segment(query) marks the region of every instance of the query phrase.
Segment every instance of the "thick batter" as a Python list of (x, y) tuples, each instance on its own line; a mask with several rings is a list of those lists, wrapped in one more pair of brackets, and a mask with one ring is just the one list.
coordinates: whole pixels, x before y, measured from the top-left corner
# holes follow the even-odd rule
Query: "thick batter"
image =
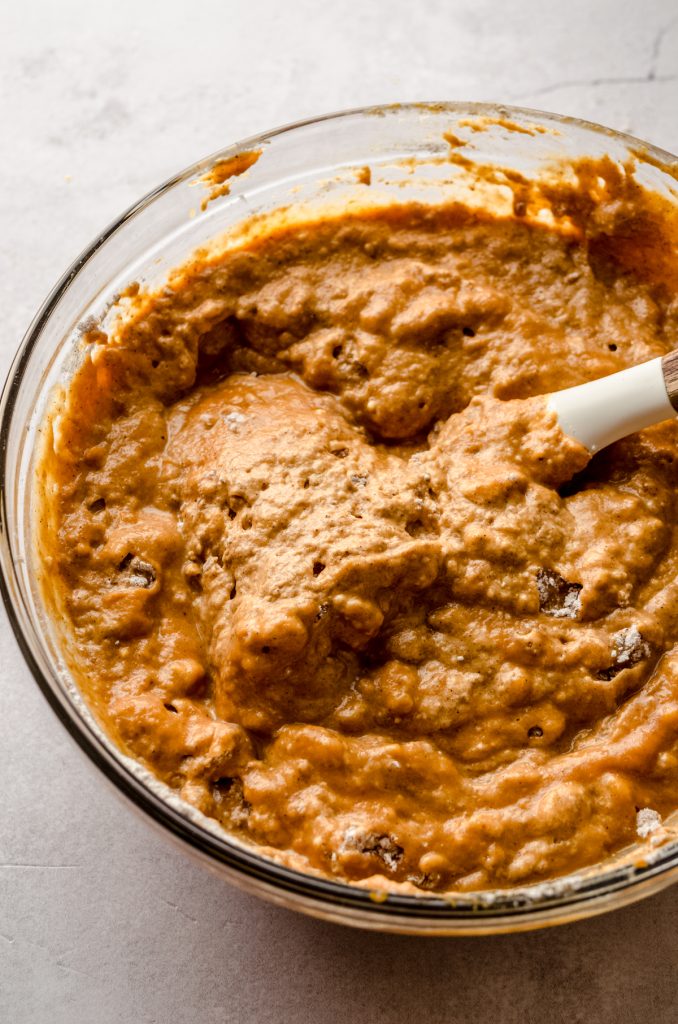
[(660, 234), (646, 214), (633, 218), (636, 191), (605, 167), (583, 173), (566, 206), (567, 229), (526, 216), (523, 199), (502, 219), (462, 208), (393, 207), (266, 231), (230, 251), (195, 258), (154, 295), (128, 294), (129, 309), (109, 334), (92, 330), (86, 355), (53, 422), (43, 462), (43, 557), (54, 598), (69, 622), (71, 659), (85, 694), (118, 742), (204, 812), (280, 857), (342, 879), (431, 890), (474, 889), (521, 884), (588, 866), (636, 839), (637, 811), (648, 807), (662, 815), (678, 807), (678, 550), (676, 498), (678, 427), (670, 422), (625, 440), (595, 458), (562, 434), (540, 395), (650, 358), (675, 346), (678, 308)]

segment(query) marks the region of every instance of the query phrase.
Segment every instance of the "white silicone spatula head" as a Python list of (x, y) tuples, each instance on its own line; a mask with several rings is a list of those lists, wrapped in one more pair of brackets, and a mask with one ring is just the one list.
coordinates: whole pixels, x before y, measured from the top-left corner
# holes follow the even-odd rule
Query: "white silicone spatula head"
[(556, 413), (560, 425), (564, 432), (584, 445), (592, 454), (619, 439), (651, 425), (678, 415), (678, 349), (668, 354), (600, 379), (548, 395), (547, 404)]

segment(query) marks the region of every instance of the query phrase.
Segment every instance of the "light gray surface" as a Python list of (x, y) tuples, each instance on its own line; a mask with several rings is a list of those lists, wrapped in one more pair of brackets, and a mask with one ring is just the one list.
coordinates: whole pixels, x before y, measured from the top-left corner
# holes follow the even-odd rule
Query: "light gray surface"
[[(21, 1), (0, 5), (0, 210), (0, 371), (3, 375), (35, 308), (68, 263), (120, 211), (175, 170), (233, 140), (271, 126), (341, 107), (403, 99), (473, 99), (520, 103), (603, 121), (678, 152), (678, 9), (674, 0), (589, 0), (502, 2), (498, 0), (346, 2), (251, 0), (174, 3)], [(122, 804), (80, 755), (37, 691), (3, 619), (0, 623), (1, 700), (0, 705), (0, 1020), (15, 1024), (276, 1022), (512, 1022), (662, 1024), (675, 1021), (678, 888), (605, 918), (527, 936), (438, 941), (370, 935), (311, 921), (244, 896), (190, 862)]]

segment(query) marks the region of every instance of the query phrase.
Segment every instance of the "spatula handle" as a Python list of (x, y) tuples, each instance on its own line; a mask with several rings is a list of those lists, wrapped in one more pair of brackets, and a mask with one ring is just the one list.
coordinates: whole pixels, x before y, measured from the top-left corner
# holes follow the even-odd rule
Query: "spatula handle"
[(565, 433), (579, 441), (593, 453), (621, 438), (651, 425), (676, 416), (678, 409), (678, 352), (674, 351), (668, 354), (608, 376), (552, 394), (548, 397), (548, 405), (557, 415), (560, 424)]
[(670, 402), (673, 408), (678, 412), (678, 349), (670, 352), (662, 358), (662, 370), (667, 393)]

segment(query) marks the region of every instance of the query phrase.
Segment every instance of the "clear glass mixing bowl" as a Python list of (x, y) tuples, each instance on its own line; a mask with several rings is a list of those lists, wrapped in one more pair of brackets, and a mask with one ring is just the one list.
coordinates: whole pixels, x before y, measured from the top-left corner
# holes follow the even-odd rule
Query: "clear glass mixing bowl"
[[(35, 506), (34, 463), (41, 422), (55, 389), (67, 381), (82, 355), (79, 339), (82, 322), (103, 317), (116, 296), (131, 280), (153, 286), (195, 249), (254, 215), (286, 206), (321, 207), (380, 201), (443, 200), (460, 170), (443, 158), (450, 152), (446, 132), (470, 141), (463, 154), (474, 162), (516, 168), (531, 176), (555, 159), (608, 155), (619, 162), (640, 151), (645, 155), (638, 174), (647, 186), (675, 198), (674, 157), (642, 142), (592, 124), (540, 112), (482, 104), (430, 103), (353, 110), (300, 123), (242, 141), (188, 168), (146, 196), (98, 236), (65, 273), (36, 315), (13, 362), (0, 402), (0, 558), (3, 598), (22, 652), (45, 697), (86, 755), (132, 804), (231, 882), (274, 902), (333, 921), (379, 930), (429, 934), (477, 934), (514, 931), (563, 922), (622, 906), (657, 891), (678, 877), (678, 843), (674, 842), (626, 862), (612, 861), (580, 874), (523, 889), (444, 897), (385, 895), (281, 867), (219, 829), (117, 749), (100, 728), (80, 696), (65, 662), (60, 624), (52, 620), (38, 585), (32, 523)], [(216, 163), (253, 148), (263, 150), (259, 161), (243, 176), (232, 179), (230, 192), (200, 207), (208, 192), (203, 177)], [(370, 166), (373, 184), (368, 190), (356, 170)], [(484, 127), (474, 131), (468, 120)]]

